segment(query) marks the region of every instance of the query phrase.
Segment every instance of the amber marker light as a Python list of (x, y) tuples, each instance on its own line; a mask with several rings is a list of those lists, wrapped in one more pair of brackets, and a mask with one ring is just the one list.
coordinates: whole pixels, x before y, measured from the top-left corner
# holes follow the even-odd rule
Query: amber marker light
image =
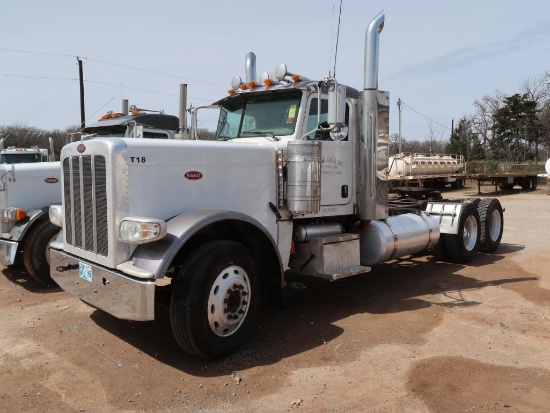
[(27, 214), (25, 210), (18, 208), (7, 208), (1, 210), (2, 220), (3, 222), (7, 222), (14, 221), (16, 222), (26, 218)]
[(298, 83), (300, 79), (300, 76), (295, 74), (291, 76), (291, 80), (292, 79), (294, 83)]
[(250, 88), (253, 89), (255, 88), (256, 84), (254, 81), (250, 81), (247, 83)]
[(239, 87), (239, 89), (244, 90), (242, 91), (247, 90), (247, 85), (245, 84), (241, 84)]
[(263, 81), (264, 85), (269, 86), (273, 85), (272, 84), (272, 83), (271, 79), (267, 78)]
[(236, 92), (232, 89), (230, 89), (226, 92), (230, 95), (232, 95)]

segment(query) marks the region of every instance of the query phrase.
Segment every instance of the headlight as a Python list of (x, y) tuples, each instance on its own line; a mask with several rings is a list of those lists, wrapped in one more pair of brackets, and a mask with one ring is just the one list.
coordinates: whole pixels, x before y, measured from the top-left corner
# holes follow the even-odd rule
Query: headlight
[(119, 228), (119, 241), (134, 244), (138, 244), (150, 242), (158, 240), (164, 237), (167, 231), (166, 222), (159, 220), (147, 218), (136, 218), (132, 217), (130, 218), (126, 218), (121, 221)]
[(1, 210), (1, 217), (3, 222), (18, 221), (24, 219), (27, 215), (26, 211), (22, 209), (18, 208), (7, 208)]
[(64, 223), (64, 213), (63, 209), (61, 205), (52, 205), (49, 209), (49, 219), (51, 223), (60, 227), (63, 227)]

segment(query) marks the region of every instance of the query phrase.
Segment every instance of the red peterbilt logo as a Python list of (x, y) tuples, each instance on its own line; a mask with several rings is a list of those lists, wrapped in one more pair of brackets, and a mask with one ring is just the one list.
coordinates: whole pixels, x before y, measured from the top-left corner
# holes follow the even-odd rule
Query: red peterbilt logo
[(49, 178), (45, 178), (45, 182), (48, 183), (56, 183), (60, 180), (58, 178), (54, 177), (47, 177)]
[(185, 178), (191, 180), (197, 180), (202, 178), (203, 176), (204, 175), (200, 172), (196, 171), (188, 171), (190, 172), (186, 172), (184, 175)]
[(77, 146), (77, 150), (79, 153), (83, 153), (86, 149), (86, 146), (82, 143)]

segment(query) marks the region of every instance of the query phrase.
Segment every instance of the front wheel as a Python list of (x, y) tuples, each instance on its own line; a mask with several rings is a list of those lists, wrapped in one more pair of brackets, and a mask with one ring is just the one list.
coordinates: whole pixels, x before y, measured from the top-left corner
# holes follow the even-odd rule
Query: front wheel
[(463, 263), (471, 261), (475, 256), (479, 248), (480, 240), (480, 229), (481, 229), (479, 213), (475, 205), (470, 203), (465, 203), (462, 208), (457, 234), (441, 234), (444, 238), (445, 250), (450, 260), (459, 263)]
[(55, 284), (50, 275), (49, 252), (49, 245), (61, 230), (61, 228), (53, 224), (48, 219), (37, 222), (29, 231), (25, 238), (23, 246), (23, 263), (29, 275), (37, 281), (44, 284), (49, 285)]
[(250, 253), (242, 244), (232, 241), (221, 240), (207, 243), (198, 248), (189, 258), (174, 281), (170, 309), (171, 326), (175, 339), (184, 350), (194, 356), (212, 360), (231, 353), (247, 341), (255, 324), (255, 320), (259, 310), (260, 296), (259, 280)]
[(483, 252), (492, 252), (496, 250), (500, 244), (503, 233), (503, 227), (504, 223), (502, 207), (498, 199), (492, 198), (488, 198), (480, 201), (477, 207), (480, 217), (481, 226), (480, 239), (480, 245), (479, 250)]

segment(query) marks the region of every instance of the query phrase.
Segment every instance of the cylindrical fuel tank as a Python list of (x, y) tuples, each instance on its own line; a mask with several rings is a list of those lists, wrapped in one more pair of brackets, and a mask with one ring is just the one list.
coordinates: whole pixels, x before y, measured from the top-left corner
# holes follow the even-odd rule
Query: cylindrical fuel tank
[(307, 241), (312, 238), (321, 238), (323, 237), (341, 234), (343, 233), (343, 226), (339, 223), (323, 223), (319, 224), (313, 224), (299, 225), (295, 226), (293, 235), (293, 239), (297, 242), (302, 242)]
[(437, 220), (424, 212), (419, 212), (418, 214), (410, 213), (390, 217), (384, 220), (373, 220), (363, 232), (360, 236), (360, 244), (361, 264), (369, 266), (376, 264), (395, 258), (416, 253), (432, 247), (438, 242), (440, 234), (439, 226)]
[(287, 148), (287, 202), (289, 211), (293, 213), (318, 213), (320, 208), (321, 196), (321, 142), (315, 141), (289, 141)]

